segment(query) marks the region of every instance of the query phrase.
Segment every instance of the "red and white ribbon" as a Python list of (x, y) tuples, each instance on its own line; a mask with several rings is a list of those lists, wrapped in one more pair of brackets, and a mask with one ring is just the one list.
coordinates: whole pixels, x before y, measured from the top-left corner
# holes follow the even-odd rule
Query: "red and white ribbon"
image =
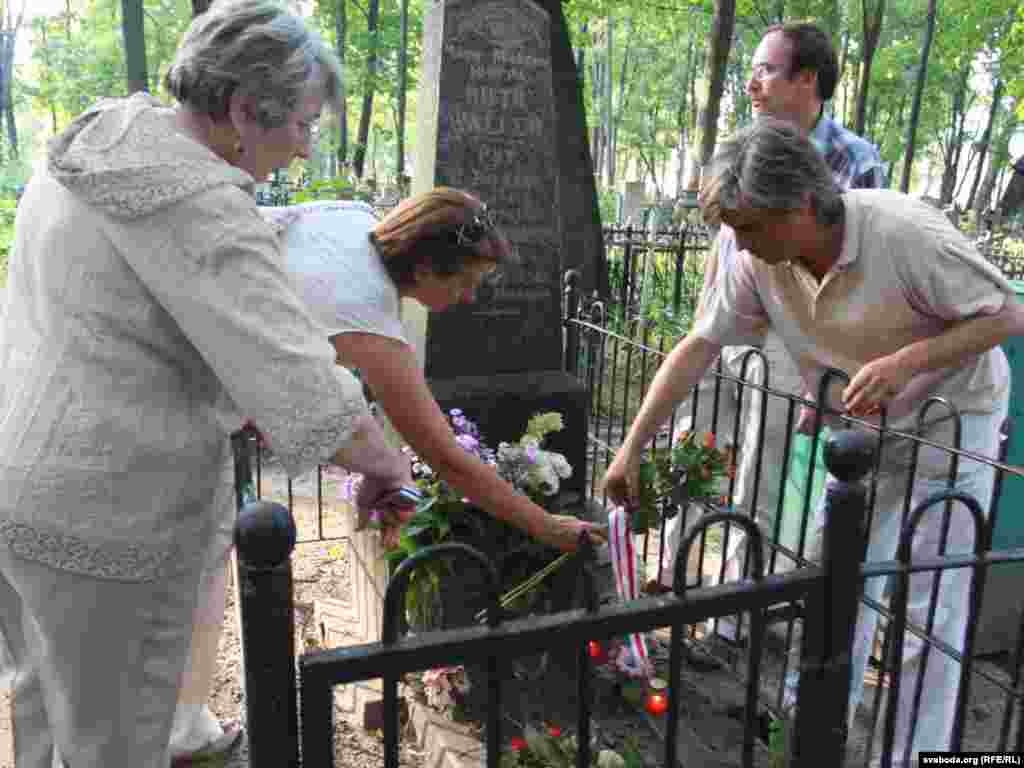
[[(609, 548), (618, 595), (623, 602), (639, 598), (640, 591), (633, 535), (629, 528), (629, 516), (623, 507), (615, 507), (609, 513)], [(652, 672), (644, 636), (638, 633), (627, 635), (626, 642), (616, 660), (616, 664), (621, 671), (632, 677), (649, 677)]]

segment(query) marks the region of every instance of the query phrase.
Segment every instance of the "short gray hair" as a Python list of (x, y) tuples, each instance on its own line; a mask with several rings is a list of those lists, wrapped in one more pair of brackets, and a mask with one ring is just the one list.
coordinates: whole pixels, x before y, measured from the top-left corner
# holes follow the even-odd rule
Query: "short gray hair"
[(236, 92), (256, 99), (256, 118), (264, 128), (282, 126), (297, 107), (308, 84), (315, 78), (322, 84), (324, 101), (336, 109), (340, 98), (341, 67), (334, 55), (318, 35), (307, 27), (301, 18), (291, 13), (274, 0), (216, 0), (207, 11), (194, 19), (183, 39), (164, 81), (166, 89), (182, 104), (218, 119), (227, 116), (231, 98)]
[(705, 220), (714, 225), (721, 221), (721, 211), (756, 210), (795, 210), (801, 208), (809, 195), (818, 221), (824, 224), (836, 223), (843, 210), (840, 190), (834, 181), (830, 170), (815, 146), (790, 122), (765, 116), (720, 145), (701, 190), (700, 203)]

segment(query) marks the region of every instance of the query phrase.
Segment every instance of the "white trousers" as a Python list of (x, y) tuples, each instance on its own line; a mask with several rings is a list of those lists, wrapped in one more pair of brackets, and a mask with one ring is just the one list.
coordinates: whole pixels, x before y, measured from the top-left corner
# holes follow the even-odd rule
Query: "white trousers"
[[(905, 633), (892, 764), (895, 768), (916, 767), (918, 751), (948, 751), (960, 680), (961, 664), (936, 648), (928, 649), (916, 635)], [(962, 568), (913, 574), (910, 579), (907, 620), (925, 629), (934, 581), (940, 580), (931, 634), (958, 651), (963, 650), (973, 570)], [(903, 474), (886, 473), (879, 478), (874, 517), (868, 543), (866, 562), (895, 560), (908, 478)], [(1006, 417), (1008, 403), (1004, 400), (995, 413), (961, 415), (963, 449), (982, 455), (997, 458), (1000, 428)], [(850, 723), (863, 695), (864, 677), (875, 634), (879, 613), (862, 604), (854, 635), (849, 719)], [(922, 447), (919, 458), (919, 473), (915, 481), (910, 510), (914, 510), (927, 496), (946, 489), (947, 455), (936, 449)], [(979, 502), (988, 519), (996, 472), (987, 465), (961, 458), (955, 489), (972, 495)], [(912, 543), (911, 560), (938, 554), (945, 504), (932, 505), (917, 527)], [(947, 554), (972, 552), (975, 541), (973, 519), (964, 504), (954, 503), (945, 549)], [(867, 579), (864, 594), (881, 603), (887, 578)], [(918, 678), (924, 672), (920, 709), (912, 720), (912, 705)], [(820, 513), (816, 521), (816, 538), (819, 542), (823, 530)], [(911, 742), (911, 759), (906, 763), (903, 759), (907, 744)]]
[(223, 735), (223, 728), (209, 710), (208, 703), (217, 667), (219, 644), (223, 626), (227, 595), (229, 571), (235, 561), (230, 557), (234, 525), (237, 515), (232, 501), (228, 507), (223, 506), (200, 577), (191, 642), (170, 738), (172, 757), (196, 751)]
[(5, 546), (0, 546), (0, 622), (13, 670), (13, 721), (16, 768), (51, 768), (62, 763), (73, 768), (110, 768), (115, 765), (136, 768), (168, 768), (168, 739), (190, 639), (198, 585), (199, 563), (183, 564), (166, 579), (150, 583), (124, 583), (74, 575), (13, 556)]

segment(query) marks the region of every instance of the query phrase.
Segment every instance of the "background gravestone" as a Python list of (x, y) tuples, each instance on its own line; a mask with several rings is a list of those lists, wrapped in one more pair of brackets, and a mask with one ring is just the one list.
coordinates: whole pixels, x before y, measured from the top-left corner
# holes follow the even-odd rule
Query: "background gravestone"
[(587, 395), (580, 381), (562, 372), (561, 274), (571, 260), (566, 255), (567, 229), (582, 229), (577, 198), (568, 217), (564, 211), (567, 195), (579, 198), (578, 183), (586, 168), (563, 173), (558, 100), (554, 87), (551, 13), (533, 0), (432, 0), (425, 18), (414, 181), (414, 193), (444, 185), (464, 189), (486, 201), (517, 251), (520, 264), (506, 269), (502, 284), (492, 293), (482, 292), (475, 303), (412, 319), (412, 338), (425, 334), (424, 365), (433, 392), (444, 408), (459, 407), (478, 422), (489, 443), (518, 438), (533, 412), (558, 409), (566, 420), (566, 429), (550, 438), (550, 446), (565, 453), (575, 472), (566, 488), (582, 491), (585, 465)]

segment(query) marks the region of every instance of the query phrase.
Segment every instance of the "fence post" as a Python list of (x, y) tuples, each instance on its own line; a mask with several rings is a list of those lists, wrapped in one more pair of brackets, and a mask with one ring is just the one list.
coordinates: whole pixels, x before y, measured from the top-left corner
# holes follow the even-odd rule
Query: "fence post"
[(250, 768), (298, 768), (298, 729), (294, 632), (293, 584), (290, 557), (296, 542), (296, 528), (289, 511), (281, 505), (265, 501), (254, 501), (242, 508), (235, 526), (234, 539), (237, 552), (237, 578)]
[(847, 715), (851, 676), (851, 649), (862, 587), (861, 569), (867, 490), (862, 480), (873, 467), (876, 437), (865, 431), (843, 429), (833, 433), (824, 445), (824, 463), (833, 479), (826, 485), (824, 508), (824, 537), (822, 549), (822, 586), (806, 599), (799, 687), (791, 766), (799, 768), (843, 765), (847, 735)]
[(564, 298), (563, 307), (564, 351), (563, 370), (573, 376), (578, 376), (580, 334), (579, 326), (575, 321), (578, 317), (578, 313), (580, 301), (579, 288), (580, 274), (577, 270), (571, 269), (565, 272), (563, 279), (563, 294)]

